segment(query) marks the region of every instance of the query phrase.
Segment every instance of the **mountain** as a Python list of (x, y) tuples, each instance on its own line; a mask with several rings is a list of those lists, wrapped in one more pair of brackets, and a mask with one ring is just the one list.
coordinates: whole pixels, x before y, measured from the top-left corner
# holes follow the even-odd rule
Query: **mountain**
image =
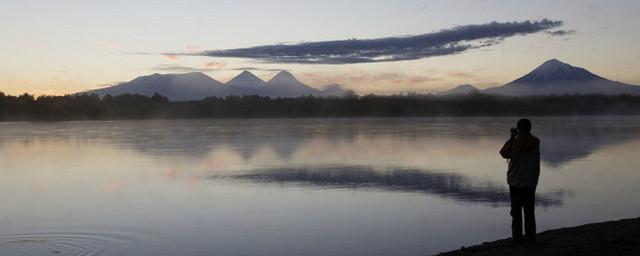
[(265, 86), (265, 96), (282, 97), (297, 97), (305, 95), (321, 95), (322, 91), (318, 90), (307, 85), (299, 81), (290, 73), (286, 71), (281, 71), (272, 78), (272, 79), (267, 82)]
[(266, 83), (264, 81), (248, 71), (242, 71), (242, 72), (227, 82), (220, 92), (215, 95), (221, 97), (232, 95), (241, 96), (252, 95), (256, 95), (265, 96), (265, 87)]
[(342, 96), (345, 92), (342, 86), (335, 84), (327, 86), (324, 90), (319, 90), (309, 86), (299, 81), (290, 73), (286, 71), (282, 71), (277, 74), (269, 81), (265, 82), (250, 72), (244, 71), (225, 84), (223, 84), (200, 72), (195, 72), (183, 74), (155, 74), (139, 77), (128, 82), (124, 82), (111, 87), (87, 91), (82, 93), (93, 94), (98, 94), (98, 96), (128, 94), (137, 94), (151, 96), (155, 93), (159, 93), (172, 101), (180, 101), (199, 100), (209, 97), (223, 97), (231, 95), (243, 96), (244, 95), (254, 95), (274, 97), (297, 97), (305, 95), (321, 96)]
[(485, 89), (482, 93), (512, 96), (545, 95), (562, 94), (604, 94), (608, 95), (625, 94), (640, 94), (640, 86), (631, 85), (606, 79), (591, 72), (583, 68), (573, 66), (555, 59), (547, 61), (529, 73), (503, 86)]
[(266, 85), (266, 83), (262, 80), (250, 72), (248, 71), (242, 71), (241, 73), (226, 83), (227, 86), (235, 86), (249, 88), (254, 88), (252, 89), (260, 88)]
[(346, 91), (342, 85), (336, 84), (332, 84), (325, 86), (323, 90), (321, 92), (322, 96), (332, 96), (334, 97), (341, 96), (345, 95)]
[(100, 96), (110, 95), (131, 94), (139, 94), (147, 96), (151, 96), (155, 93), (159, 93), (172, 101), (178, 101), (199, 100), (211, 96), (215, 96), (223, 90), (223, 84), (200, 72), (193, 72), (182, 74), (154, 74), (146, 76), (142, 76), (134, 79), (128, 82), (121, 83), (111, 87), (92, 90), (83, 93), (96, 94)]
[(456, 87), (452, 89), (440, 92), (436, 95), (446, 96), (451, 95), (465, 95), (475, 93), (479, 93), (480, 91), (479, 89), (472, 85), (468, 84), (464, 84)]

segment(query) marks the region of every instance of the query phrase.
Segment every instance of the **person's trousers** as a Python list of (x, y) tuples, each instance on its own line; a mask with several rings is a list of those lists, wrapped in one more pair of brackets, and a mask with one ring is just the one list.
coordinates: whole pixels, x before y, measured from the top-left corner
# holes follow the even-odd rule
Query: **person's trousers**
[(535, 215), (535, 187), (531, 188), (523, 187), (516, 187), (510, 186), (511, 209), (510, 213), (512, 217), (512, 236), (514, 240), (522, 240), (523, 236), (522, 219), (522, 213), (524, 210), (524, 216), (525, 236), (528, 241), (535, 241), (536, 228)]

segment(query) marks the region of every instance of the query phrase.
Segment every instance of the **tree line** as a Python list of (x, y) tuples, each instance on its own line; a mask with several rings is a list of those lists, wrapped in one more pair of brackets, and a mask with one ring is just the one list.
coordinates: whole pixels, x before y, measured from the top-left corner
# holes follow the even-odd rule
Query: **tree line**
[(146, 119), (213, 118), (287, 118), (310, 117), (423, 117), (446, 116), (532, 116), (555, 115), (600, 115), (604, 114), (627, 115), (640, 115), (640, 96), (626, 95), (609, 96), (605, 95), (566, 95), (513, 97), (479, 94), (447, 96), (408, 94), (387, 96), (375, 95), (358, 96), (353, 94), (340, 97), (319, 97), (307, 96), (295, 98), (273, 98), (258, 96), (230, 96), (222, 98), (207, 98), (196, 101), (172, 102), (162, 95), (156, 94), (150, 97), (138, 95), (103, 96), (82, 94), (61, 96), (41, 96), (37, 97), (27, 94), (16, 96), (6, 95), (0, 91), (0, 121), (52, 121), (85, 120)]

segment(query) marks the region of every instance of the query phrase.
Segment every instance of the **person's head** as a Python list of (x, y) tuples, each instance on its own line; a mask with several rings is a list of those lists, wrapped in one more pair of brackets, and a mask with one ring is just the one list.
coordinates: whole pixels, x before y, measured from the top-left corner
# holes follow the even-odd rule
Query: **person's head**
[(520, 119), (517, 123), (518, 134), (529, 134), (532, 128), (532, 125), (529, 119)]

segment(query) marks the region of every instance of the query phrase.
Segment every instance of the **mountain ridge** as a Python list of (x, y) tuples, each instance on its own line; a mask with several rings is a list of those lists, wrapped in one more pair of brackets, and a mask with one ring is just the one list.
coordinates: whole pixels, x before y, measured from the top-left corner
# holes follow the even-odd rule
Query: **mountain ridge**
[(149, 75), (138, 77), (128, 82), (124, 82), (110, 87), (87, 91), (86, 94), (96, 94), (100, 96), (110, 95), (131, 94), (138, 94), (146, 96), (152, 96), (155, 92), (164, 96), (171, 95), (170, 99), (178, 101), (192, 100), (207, 97), (214, 96), (216, 92), (220, 91), (224, 85), (220, 82), (200, 72), (191, 72), (182, 74), (160, 74), (156, 73)]
[(545, 62), (527, 74), (502, 86), (484, 89), (481, 93), (509, 96), (559, 95), (566, 94), (603, 94), (607, 95), (628, 94), (640, 94), (640, 86), (632, 85), (606, 79), (589, 71), (585, 68), (573, 66), (556, 59), (552, 59)]
[(607, 80), (583, 68), (572, 66), (572, 65), (562, 62), (556, 59), (552, 59), (545, 62), (527, 74), (511, 82), (512, 83), (539, 83), (551, 81), (582, 81), (603, 80)]
[[(248, 71), (243, 71), (224, 84), (200, 72), (193, 72), (181, 74), (155, 74), (138, 77), (128, 82), (120, 83), (110, 87), (86, 91), (87, 94), (96, 94), (100, 96), (126, 94), (138, 94), (149, 96), (158, 93), (173, 101), (199, 100), (208, 97), (216, 97), (254, 95), (273, 97), (298, 97), (308, 95), (324, 97), (329, 96), (342, 96), (347, 91), (340, 85), (328, 85), (323, 90), (312, 87), (300, 81), (291, 73), (283, 70), (279, 72), (266, 82)], [(609, 80), (593, 73), (584, 68), (573, 66), (556, 59), (546, 61), (528, 73), (504, 85), (481, 90), (469, 84), (460, 85), (449, 90), (438, 93), (437, 95), (454, 95), (476, 93), (510, 96), (556, 95), (573, 94), (597, 94), (612, 95), (625, 94), (640, 95), (640, 86), (627, 84), (616, 81)]]
[[(625, 94), (640, 95), (640, 86), (609, 80), (603, 77), (593, 73), (584, 68), (570, 65), (557, 59), (551, 59), (546, 61), (528, 73), (508, 83), (501, 86), (487, 88), (478, 92), (485, 94), (508, 96), (528, 96), (576, 94), (595, 94), (614, 95)], [(458, 94), (457, 87), (437, 94), (439, 95)]]
[(248, 71), (242, 71), (242, 72), (224, 84), (231, 86), (237, 86), (251, 88), (259, 88), (266, 85), (266, 82), (259, 78), (252, 73)]
[(437, 95), (445, 96), (450, 95), (466, 95), (476, 93), (480, 93), (481, 90), (474, 86), (470, 84), (463, 84), (455, 87), (451, 89), (444, 91), (438, 93)]
[(246, 69), (224, 84), (201, 72), (192, 72), (180, 74), (154, 74), (137, 77), (130, 81), (121, 83), (110, 87), (86, 91), (85, 94), (96, 94), (100, 96), (127, 94), (137, 94), (151, 96), (155, 93), (162, 95), (173, 101), (182, 101), (199, 100), (209, 97), (217, 97), (255, 95), (273, 97), (296, 97), (310, 95), (323, 97), (330, 96), (341, 96), (346, 91), (340, 86), (335, 86), (320, 90), (300, 82), (294, 75), (286, 71), (281, 71), (267, 82), (264, 81)]
[(305, 95), (319, 95), (323, 92), (300, 82), (294, 75), (287, 71), (279, 71), (273, 78), (266, 82), (266, 87), (268, 91), (269, 96), (274, 96), (278, 95), (286, 97), (297, 97)]

